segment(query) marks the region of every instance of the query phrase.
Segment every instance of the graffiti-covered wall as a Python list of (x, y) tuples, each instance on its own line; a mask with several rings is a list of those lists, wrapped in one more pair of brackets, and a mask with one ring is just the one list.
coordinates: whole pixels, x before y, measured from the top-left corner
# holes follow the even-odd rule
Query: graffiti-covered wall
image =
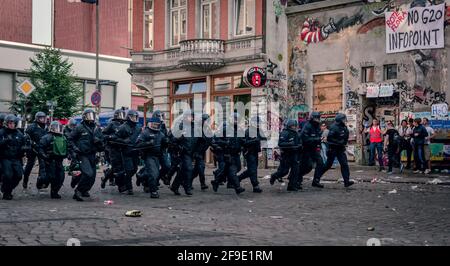
[[(355, 145), (354, 149), (356, 160), (364, 160), (363, 147), (365, 143), (364, 135), (359, 133), (365, 125), (370, 124), (374, 116), (397, 122), (401, 117), (412, 116), (416, 113), (431, 112), (432, 105), (450, 102), (450, 75), (448, 68), (450, 61), (449, 48), (450, 42), (450, 22), (450, 8), (443, 6), (445, 29), (444, 48), (415, 50), (388, 54), (386, 47), (386, 14), (393, 12), (391, 25), (399, 25), (402, 19), (409, 19), (406, 11), (416, 7), (445, 4), (445, 1), (408, 0), (410, 1), (396, 0), (385, 1), (377, 0), (366, 0), (364, 1), (349, 1), (344, 5), (337, 6), (331, 1), (315, 1), (314, 5), (303, 1), (292, 1), (288, 10), (288, 54), (289, 58), (288, 77), (288, 92), (295, 103), (313, 109), (313, 103), (318, 102), (314, 93), (315, 81), (314, 76), (323, 73), (343, 72), (342, 87), (342, 110), (353, 118), (351, 125), (354, 130)], [(448, 137), (448, 122), (443, 122), (439, 132)], [(416, 42), (415, 35), (411, 33), (400, 37), (404, 39), (410, 37), (410, 42)], [(429, 38), (433, 41), (433, 36), (420, 33), (417, 38)], [(379, 96), (373, 98), (369, 96), (375, 88)], [(381, 91), (389, 93), (382, 97)], [(446, 3), (450, 7), (450, 0)]]

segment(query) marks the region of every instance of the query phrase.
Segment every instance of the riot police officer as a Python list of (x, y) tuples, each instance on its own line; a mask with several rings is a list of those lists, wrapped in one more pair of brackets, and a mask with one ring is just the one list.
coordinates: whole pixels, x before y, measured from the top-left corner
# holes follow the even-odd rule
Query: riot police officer
[(280, 164), (277, 171), (270, 176), (270, 184), (273, 185), (276, 180), (283, 183), (282, 178), (290, 173), (289, 178), (289, 183), (287, 189), (289, 191), (298, 191), (297, 182), (299, 166), (298, 155), (301, 147), (301, 143), (300, 138), (298, 132), (298, 121), (293, 119), (289, 119), (286, 124), (280, 135), (278, 145), (281, 151), (281, 159)]
[(73, 198), (78, 201), (83, 201), (83, 197), (90, 197), (89, 191), (95, 183), (96, 171), (96, 153), (102, 151), (104, 138), (100, 129), (96, 124), (96, 113), (91, 109), (86, 109), (82, 115), (82, 121), (71, 133), (69, 137), (69, 142), (74, 151), (75, 155), (80, 163), (81, 177), (79, 182), (76, 186)]
[(113, 119), (109, 123), (106, 128), (104, 128), (102, 132), (104, 136), (106, 141), (105, 152), (105, 157), (108, 156), (108, 163), (110, 164), (110, 168), (104, 170), (104, 175), (101, 180), (101, 188), (105, 188), (106, 182), (109, 180), (111, 186), (115, 186), (115, 182), (114, 177), (122, 170), (118, 167), (122, 166), (122, 157), (119, 149), (108, 141), (114, 140), (114, 136), (118, 129), (124, 122), (126, 118), (126, 113), (124, 109), (119, 109), (114, 112)]
[(329, 147), (327, 154), (327, 161), (325, 166), (319, 177), (319, 182), (324, 173), (331, 168), (333, 164), (336, 157), (340, 163), (341, 173), (344, 180), (344, 186), (347, 187), (353, 186), (354, 182), (350, 180), (350, 172), (346, 152), (346, 146), (348, 142), (349, 136), (349, 131), (346, 125), (346, 115), (339, 113), (335, 119), (335, 123), (331, 127), (327, 139)]
[(300, 134), (301, 141), (303, 146), (301, 160), (300, 159), (301, 168), (300, 166), (299, 185), (300, 188), (303, 181), (303, 176), (307, 174), (312, 171), (314, 162), (316, 165), (314, 176), (312, 184), (313, 187), (321, 188), (325, 187), (320, 183), (320, 176), (322, 171), (324, 167), (324, 163), (320, 153), (321, 149), (321, 139), (322, 133), (320, 125), (320, 113), (316, 112), (313, 112), (310, 117), (309, 120), (305, 125)]
[(44, 161), (47, 179), (45, 185), (51, 184), (51, 190), (50, 195), (52, 199), (60, 199), (61, 197), (58, 193), (64, 182), (65, 176), (63, 164), (63, 160), (67, 157), (68, 153), (68, 147), (67, 140), (63, 133), (63, 126), (57, 121), (53, 121), (49, 127), (49, 132), (40, 140), (39, 149), (39, 154)]
[[(227, 124), (222, 130), (222, 136), (215, 136), (213, 140), (214, 145), (219, 146), (223, 153), (224, 167), (224, 171), (223, 175), (227, 178), (227, 182), (229, 183), (229, 187), (235, 189), (236, 194), (241, 194), (246, 190), (240, 186), (240, 181), (237, 175), (241, 168), (241, 164), (240, 157), (243, 145), (245, 133), (239, 125), (239, 116), (236, 112), (233, 116), (232, 123)], [(212, 181), (213, 190), (216, 192), (221, 181), (220, 175), (215, 176), (215, 180)]]
[(201, 190), (205, 190), (209, 188), (206, 184), (205, 171), (206, 166), (205, 165), (206, 152), (210, 146), (212, 141), (212, 132), (210, 127), (208, 123), (210, 116), (207, 114), (203, 114), (201, 118), (202, 120), (200, 131), (202, 129), (201, 136), (197, 138), (197, 144), (195, 148), (194, 155), (193, 154), (194, 162), (193, 175), (192, 179), (195, 179), (198, 175), (200, 182)]
[(45, 165), (42, 159), (38, 155), (38, 150), (40, 139), (47, 133), (46, 128), (47, 117), (45, 113), (41, 112), (37, 112), (35, 115), (35, 119), (33, 123), (27, 128), (25, 132), (28, 136), (31, 142), (31, 149), (26, 155), (27, 159), (27, 163), (24, 170), (23, 183), (23, 187), (25, 190), (28, 186), (29, 177), (34, 166), (37, 158), (39, 165), (39, 171), (38, 178), (36, 184), (37, 188), (41, 190), (43, 181), (46, 179), (45, 174)]
[(239, 175), (239, 180), (241, 181), (247, 178), (250, 178), (253, 188), (253, 193), (262, 193), (262, 189), (260, 188), (257, 176), (258, 162), (258, 156), (261, 151), (261, 141), (267, 140), (260, 126), (261, 119), (257, 116), (253, 116), (250, 120), (249, 127), (245, 132), (244, 149), (243, 153), (246, 161), (247, 167), (246, 171)]
[(179, 187), (183, 186), (186, 195), (190, 196), (193, 195), (192, 190), (193, 159), (193, 155), (197, 142), (197, 138), (194, 137), (194, 129), (193, 116), (192, 112), (189, 110), (183, 113), (181, 121), (179, 123), (175, 123), (172, 131), (173, 135), (172, 144), (178, 146), (179, 150), (180, 162), (180, 167), (172, 183), (170, 188), (175, 195), (180, 195), (179, 191)]
[[(171, 167), (171, 162), (170, 155), (169, 155), (167, 147), (164, 147), (160, 159), (160, 165), (161, 167), (158, 180), (161, 179), (167, 183), (167, 175)], [(161, 122), (161, 128), (160, 130), (164, 135), (167, 139), (169, 133), (167, 129), (166, 125), (164, 121), (165, 117), (163, 112), (159, 110), (157, 110), (153, 113), (152, 117), (154, 117), (158, 118)], [(170, 180), (169, 183), (170, 185)]]
[(138, 137), (141, 132), (141, 129), (138, 125), (139, 115), (137, 111), (133, 110), (128, 110), (126, 120), (117, 130), (114, 136), (115, 140), (120, 144), (120, 148), (123, 165), (123, 170), (116, 181), (120, 193), (127, 192), (128, 195), (132, 195), (135, 193), (133, 191), (132, 178), (136, 173), (138, 168), (139, 158), (138, 153), (134, 150)]
[[(6, 115), (2, 113), (0, 113), (0, 130), (4, 128), (4, 122)], [(0, 186), (2, 182), (2, 177), (3, 173), (1, 163), (0, 161)]]
[(2, 166), (3, 176), (3, 180), (1, 188), (4, 200), (13, 200), (12, 192), (22, 180), (23, 170), (22, 158), (24, 154), (25, 136), (16, 128), (18, 121), (17, 117), (14, 115), (8, 115), (5, 119), (6, 126), (0, 130), (0, 162)]
[(137, 142), (137, 148), (142, 150), (144, 162), (144, 175), (147, 179), (146, 183), (148, 186), (151, 198), (159, 198), (158, 187), (158, 179), (160, 168), (160, 159), (162, 155), (163, 151), (166, 147), (167, 143), (167, 138), (161, 130), (161, 126), (162, 122), (158, 117), (152, 117), (149, 122), (147, 127), (144, 130), (139, 136)]

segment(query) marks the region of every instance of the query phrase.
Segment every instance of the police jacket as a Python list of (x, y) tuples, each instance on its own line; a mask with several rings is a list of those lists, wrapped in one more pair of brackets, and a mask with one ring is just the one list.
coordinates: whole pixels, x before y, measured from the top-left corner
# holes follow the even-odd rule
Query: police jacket
[(310, 122), (306, 123), (302, 130), (300, 134), (301, 141), (304, 148), (308, 149), (309, 148), (320, 148), (321, 146), (321, 137), (322, 133), (321, 131), (320, 124), (316, 122), (312, 121), (308, 121)]
[(330, 128), (329, 133), (327, 139), (328, 145), (332, 148), (344, 148), (344, 150), (348, 142), (349, 136), (349, 131), (347, 127), (344, 123), (339, 123), (335, 122)]
[(212, 131), (210, 130), (211, 129), (207, 127), (203, 129), (206, 131), (204, 133), (202, 129), (202, 137), (197, 138), (197, 143), (194, 152), (194, 156), (199, 157), (203, 157), (208, 149), (212, 144)]
[(245, 132), (245, 138), (243, 143), (244, 151), (245, 154), (249, 153), (253, 153), (252, 154), (261, 152), (261, 141), (263, 141), (267, 140), (262, 131), (259, 129), (252, 128), (248, 128)]
[(65, 126), (63, 132), (64, 136), (68, 139), (70, 135), (73, 130), (73, 128), (72, 130), (69, 126)]
[(196, 149), (196, 147), (198, 139), (194, 137), (194, 127), (193, 123), (188, 127), (190, 128), (184, 128), (183, 123), (181, 123), (180, 126), (180, 135), (182, 136), (177, 137), (173, 136), (173, 145), (176, 145), (181, 153), (183, 154), (187, 154), (192, 156)]
[(127, 121), (120, 126), (116, 131), (114, 135), (114, 140), (115, 142), (120, 144), (125, 155), (130, 156), (136, 155), (134, 149), (137, 142), (137, 140), (139, 136), (142, 131), (140, 127), (137, 124), (127, 120)]
[(7, 128), (2, 128), (4, 129), (0, 129), (0, 158), (5, 159), (22, 159), (25, 151), (24, 148), (25, 142), (25, 138), (23, 134), (17, 129), (12, 130)]
[(215, 145), (220, 147), (220, 149), (224, 154), (235, 155), (239, 155), (242, 150), (244, 143), (244, 139), (245, 133), (241, 128), (237, 126), (233, 126), (231, 132), (227, 132), (227, 126), (222, 127), (222, 136), (218, 137), (215, 137), (213, 141)]
[(138, 136), (136, 148), (142, 152), (143, 156), (154, 156), (158, 157), (162, 155), (163, 149), (167, 146), (168, 140), (164, 133), (160, 131), (156, 131), (150, 128), (146, 127), (142, 133)]
[(25, 132), (30, 138), (32, 146), (32, 147), (36, 152), (38, 149), (39, 143), (41, 138), (45, 135), (47, 134), (47, 132), (45, 128), (45, 125), (42, 126), (37, 123), (38, 122), (33, 122), (25, 131)]
[(116, 132), (116, 131), (122, 124), (120, 120), (114, 119), (109, 123), (108, 123), (107, 127), (102, 130), (102, 132), (106, 139), (108, 139), (108, 136), (113, 136)]
[(279, 148), (284, 152), (290, 152), (297, 151), (301, 146), (301, 142), (298, 131), (288, 128), (284, 128), (281, 133), (278, 144)]
[(103, 149), (103, 141), (104, 139), (100, 129), (94, 124), (88, 124), (83, 121), (72, 131), (69, 137), (69, 146), (71, 146), (76, 153), (83, 155), (95, 154)]
[(414, 144), (417, 145), (424, 145), (425, 143), (425, 138), (428, 137), (428, 133), (426, 129), (423, 125), (418, 125), (420, 126), (415, 127), (413, 131), (413, 136)]
[(53, 151), (53, 145), (54, 137), (55, 137), (53, 133), (49, 132), (43, 137), (41, 139), (39, 143), (39, 147), (38, 151), (40, 156), (45, 159), (62, 159), (68, 157), (66, 156), (59, 156), (54, 154)]

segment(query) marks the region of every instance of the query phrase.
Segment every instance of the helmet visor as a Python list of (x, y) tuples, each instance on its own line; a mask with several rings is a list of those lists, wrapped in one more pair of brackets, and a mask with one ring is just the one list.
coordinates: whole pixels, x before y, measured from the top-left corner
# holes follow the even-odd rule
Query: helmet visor
[(51, 124), (50, 131), (57, 134), (62, 134), (63, 132), (63, 125), (59, 124), (53, 124), (52, 126)]
[(138, 122), (138, 116), (136, 115), (129, 115), (130, 122), (131, 121), (135, 123)]
[(95, 113), (91, 112), (89, 112), (84, 115), (84, 120), (87, 121), (95, 121)]
[(150, 129), (158, 131), (161, 129), (161, 123), (155, 122), (149, 122), (149, 124), (148, 124)]
[(117, 119), (121, 120), (125, 120), (126, 116), (125, 112), (119, 112), (117, 115)]

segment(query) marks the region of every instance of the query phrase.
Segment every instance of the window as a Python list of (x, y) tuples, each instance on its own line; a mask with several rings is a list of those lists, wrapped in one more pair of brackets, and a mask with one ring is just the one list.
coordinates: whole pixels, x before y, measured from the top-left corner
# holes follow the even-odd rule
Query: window
[(13, 80), (14, 74), (12, 73), (0, 72), (0, 112), (8, 112), (9, 106), (10, 108), (9, 104), (13, 99)]
[(217, 24), (216, 22), (218, 17), (217, 12), (217, 1), (206, 0), (202, 0), (201, 8), (202, 22), (202, 38), (207, 39), (219, 38), (218, 37), (217, 32)]
[[(115, 104), (116, 84), (114, 83), (108, 83), (110, 84), (100, 85), (100, 89), (102, 98), (101, 103), (101, 110), (102, 112), (107, 111), (111, 111), (115, 109)], [(82, 105), (86, 107), (93, 107), (91, 100), (92, 93), (96, 91), (96, 86), (95, 81), (90, 81), (90, 80), (85, 82), (84, 91), (84, 102)]]
[(234, 29), (235, 27), (234, 34), (237, 36), (243, 35), (250, 34), (254, 32), (255, 18), (255, 0), (235, 0), (234, 3), (234, 24), (235, 22)]
[(145, 0), (144, 3), (144, 48), (147, 49), (153, 49), (154, 47), (154, 5), (153, 7), (154, 1), (152, 0)]
[(190, 94), (201, 93), (205, 93), (206, 91), (206, 82), (204, 81), (195, 81), (197, 82), (180, 83), (176, 83), (174, 87), (174, 94), (177, 95)]
[(187, 34), (187, 13), (186, 4), (187, 0), (170, 0), (170, 9), (171, 31), (171, 46), (177, 46), (181, 40), (186, 40)]
[(53, 0), (32, 0), (32, 43), (40, 45), (51, 46), (52, 44), (53, 28), (52, 24), (53, 24)]
[(217, 91), (224, 91), (232, 89), (237, 89), (246, 88), (248, 87), (244, 85), (242, 81), (242, 75), (232, 75), (234, 76), (230, 76), (218, 77), (214, 78), (214, 90)]
[(391, 64), (387, 65), (384, 65), (384, 80), (390, 80), (397, 79), (397, 64)]
[(375, 67), (371, 66), (372, 67), (363, 67), (362, 70), (362, 83), (367, 83), (374, 82), (375, 80), (374, 76), (375, 72)]

